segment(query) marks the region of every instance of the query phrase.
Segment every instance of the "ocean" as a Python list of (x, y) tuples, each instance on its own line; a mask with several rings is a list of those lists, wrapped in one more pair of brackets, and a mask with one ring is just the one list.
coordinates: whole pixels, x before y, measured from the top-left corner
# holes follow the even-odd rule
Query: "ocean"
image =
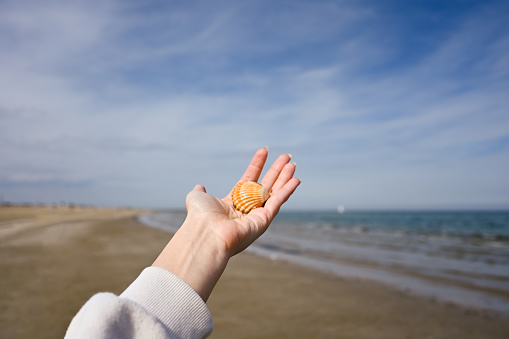
[[(460, 305), (509, 313), (509, 211), (348, 211), (341, 213), (334, 211), (321, 211), (293, 212), (281, 211), (267, 232), (263, 235), (249, 248), (249, 252), (276, 260), (283, 260), (330, 272), (340, 276), (378, 281), (395, 287), (406, 292)], [(141, 221), (151, 226), (175, 232), (185, 219), (185, 211), (161, 211), (140, 217)]]

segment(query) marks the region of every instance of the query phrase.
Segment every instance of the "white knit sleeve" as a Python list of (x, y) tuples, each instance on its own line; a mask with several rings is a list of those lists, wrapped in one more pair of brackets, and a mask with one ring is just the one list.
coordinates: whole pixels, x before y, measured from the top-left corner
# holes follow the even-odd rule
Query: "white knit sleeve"
[(66, 333), (66, 338), (200, 338), (207, 337), (212, 331), (213, 327), (211, 314), (202, 299), (192, 288), (179, 278), (168, 271), (155, 267), (150, 267), (145, 269), (135, 281), (118, 297), (110, 293), (100, 293), (95, 295), (85, 304), (72, 321)]
[(140, 275), (119, 297), (129, 299), (143, 306), (148, 312), (156, 317), (165, 327), (169, 335), (175, 334), (179, 338), (200, 338), (209, 336), (213, 329), (212, 316), (205, 303), (197, 293), (186, 283), (178, 277), (170, 272), (164, 269), (156, 267), (148, 267)]

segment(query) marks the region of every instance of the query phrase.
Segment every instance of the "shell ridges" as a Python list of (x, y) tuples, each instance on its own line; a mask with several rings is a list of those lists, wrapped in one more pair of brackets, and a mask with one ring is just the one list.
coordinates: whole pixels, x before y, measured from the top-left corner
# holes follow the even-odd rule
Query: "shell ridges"
[(249, 213), (253, 209), (263, 206), (266, 201), (270, 196), (269, 192), (260, 184), (254, 181), (246, 181), (237, 184), (232, 192), (232, 201), (235, 208), (243, 213)]

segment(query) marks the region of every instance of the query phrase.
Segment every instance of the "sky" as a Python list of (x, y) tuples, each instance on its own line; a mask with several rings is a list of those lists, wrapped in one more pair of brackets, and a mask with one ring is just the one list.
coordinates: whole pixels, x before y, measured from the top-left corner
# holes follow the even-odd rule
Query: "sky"
[(509, 209), (509, 1), (411, 1), (320, 1), (241, 1), (25, 0), (0, 0), (0, 200), (14, 202), (48, 203), (71, 202), (81, 204), (162, 208), (184, 208), (186, 194), (197, 184), (203, 184), (211, 195), (223, 198), (241, 176), (257, 148), (269, 146), (269, 164), (281, 153), (292, 153), (302, 184), (284, 207), (289, 210), (333, 209), (342, 204), (347, 209)]

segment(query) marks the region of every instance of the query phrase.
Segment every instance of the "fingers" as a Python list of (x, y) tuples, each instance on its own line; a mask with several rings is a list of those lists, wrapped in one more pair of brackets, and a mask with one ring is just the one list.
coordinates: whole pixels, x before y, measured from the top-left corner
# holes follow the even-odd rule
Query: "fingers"
[[(288, 198), (293, 192), (300, 182), (297, 178), (289, 187), (296, 185), (286, 198), (284, 194), (288, 189), (284, 187), (290, 182), (295, 172), (295, 163), (289, 163), (292, 157), (291, 154), (283, 154), (278, 157), (261, 181), (260, 184), (268, 190), (272, 190), (274, 196), (280, 196), (279, 191), (283, 190), (283, 199), (276, 199), (276, 201), (282, 200), (281, 201), (277, 207), (276, 214), (279, 208)], [(259, 178), (268, 155), (268, 147), (265, 147), (258, 150), (253, 157), (250, 164), (242, 177), (238, 182), (248, 181), (250, 180), (257, 181)], [(223, 199), (231, 200), (231, 192)]]
[[(275, 217), (279, 210), (282, 204), (286, 202), (300, 184), (302, 182), (297, 178), (291, 178), (278, 190), (274, 192), (266, 203), (264, 207), (267, 211), (268, 215), (271, 221)], [(288, 164), (293, 166), (295, 170), (295, 167), (293, 164)]]
[[(250, 164), (241, 178), (237, 183), (245, 181), (258, 181), (260, 175), (262, 171), (266, 161), (268, 154), (268, 147), (263, 147), (256, 152), (253, 157)], [(224, 198), (226, 199), (230, 199), (232, 191)]]
[(279, 175), (276, 181), (272, 187), (272, 191), (275, 192), (279, 191), (293, 176), (295, 172), (296, 167), (296, 163), (295, 162), (293, 163), (288, 163), (284, 166)]
[(270, 218), (274, 218), (278, 212), (282, 204), (286, 202), (293, 193), (300, 183), (301, 181), (296, 178), (292, 178), (295, 172), (296, 167), (296, 163), (288, 163), (284, 165), (277, 178), (276, 181), (272, 187), (272, 191), (271, 196), (265, 205)]
[(287, 154), (284, 154), (279, 156), (265, 175), (260, 184), (270, 191), (276, 181), (280, 175), (282, 170), (287, 163), (291, 160), (291, 155)]
[(262, 171), (268, 155), (268, 147), (263, 147), (256, 152), (252, 159), (250, 164), (242, 177), (238, 182), (247, 181), (257, 181)]

